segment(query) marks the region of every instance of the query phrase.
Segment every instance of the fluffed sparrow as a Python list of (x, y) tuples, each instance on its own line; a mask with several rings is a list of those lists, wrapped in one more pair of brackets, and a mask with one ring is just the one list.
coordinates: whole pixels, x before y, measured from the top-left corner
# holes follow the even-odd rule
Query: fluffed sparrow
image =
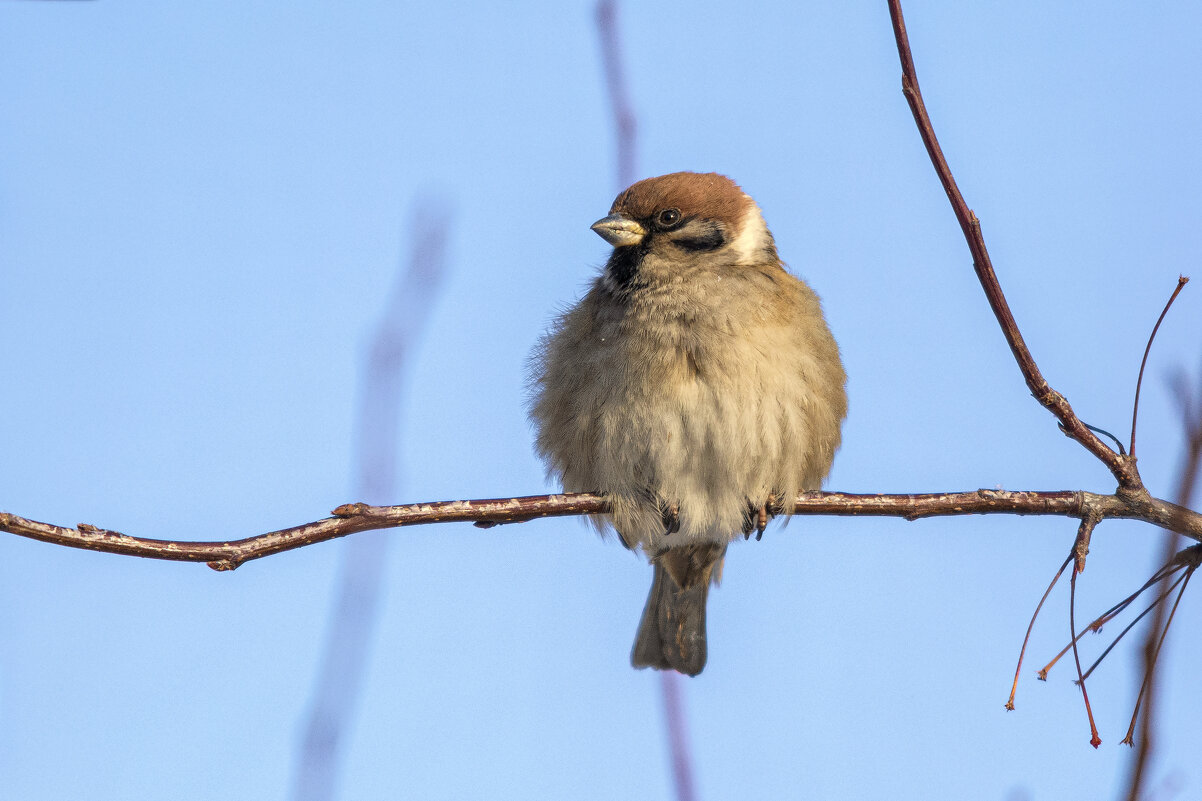
[(731, 180), (721, 175), (680, 172), (639, 181), (617, 196), (608, 215), (591, 227), (615, 249), (584, 298), (556, 321), (533, 355), (531, 417), (537, 429), (536, 449), (565, 490), (606, 494), (613, 510), (595, 523), (611, 524), (627, 547), (645, 552), (654, 567), (654, 578), (631, 657), (633, 664), (697, 675), (707, 662), (705, 611), (709, 584), (719, 578), (728, 542), (762, 529), (771, 514), (790, 511), (797, 492), (819, 488), (838, 448), (847, 407), (844, 369), (817, 297), (806, 283), (785, 271), (758, 205)]

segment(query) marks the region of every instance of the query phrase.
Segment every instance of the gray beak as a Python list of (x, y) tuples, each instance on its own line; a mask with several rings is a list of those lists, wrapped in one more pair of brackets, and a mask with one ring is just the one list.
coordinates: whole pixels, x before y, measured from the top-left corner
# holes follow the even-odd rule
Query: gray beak
[(637, 222), (619, 214), (612, 214), (592, 224), (591, 229), (608, 242), (615, 247), (634, 245), (640, 243), (648, 232)]

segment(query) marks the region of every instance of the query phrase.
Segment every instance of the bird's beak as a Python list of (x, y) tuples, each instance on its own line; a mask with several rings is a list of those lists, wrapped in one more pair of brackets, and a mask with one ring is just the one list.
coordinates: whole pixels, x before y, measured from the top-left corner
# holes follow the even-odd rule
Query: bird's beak
[(640, 243), (648, 232), (637, 222), (619, 214), (612, 214), (592, 224), (591, 229), (608, 242), (615, 247), (634, 245)]

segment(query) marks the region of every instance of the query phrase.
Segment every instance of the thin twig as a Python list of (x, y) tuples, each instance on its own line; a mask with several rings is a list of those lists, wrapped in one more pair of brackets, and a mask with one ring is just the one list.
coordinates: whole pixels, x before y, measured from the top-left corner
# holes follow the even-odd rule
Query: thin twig
[(1136, 431), (1140, 394), (1145, 368), (1151, 348), (1160, 326), (1173, 303), (1189, 280), (1186, 276), (1180, 275), (1176, 287), (1164, 307), (1149, 336), (1142, 359), (1138, 375), (1133, 405), (1130, 441), (1128, 450), (1131, 457), (1135, 459)]
[(1028, 386), (1036, 400), (1058, 418), (1066, 434), (1081, 444), (1107, 466), (1125, 492), (1140, 493), (1145, 492), (1134, 461), (1115, 452), (1090, 431), (1077, 416), (1064, 396), (1050, 387), (1042, 375), (1023, 339), (995, 274), (981, 231), (980, 222), (965, 201), (958, 187), (935, 134), (921, 94), (901, 8), (900, 0), (888, 0), (902, 71), (902, 88), (931, 161), (947, 195), (973, 258), (974, 268), (989, 303)]
[[(1158, 578), (1147, 583), (1143, 587), (1130, 595), (1096, 618), (1089, 624), (1077, 632), (1076, 636), (1057, 653), (1038, 673), (1040, 679), (1045, 681), (1050, 671), (1074, 646), (1086, 634), (1091, 632), (1096, 633), (1101, 631), (1103, 626), (1110, 622), (1128, 608), (1133, 601), (1149, 586), (1159, 580)], [(1153, 609), (1166, 596), (1162, 594), (1150, 604), (1123, 631), (1115, 640), (1121, 639), (1124, 633)], [(1087, 678), (1092, 671), (1093, 666), (1086, 673)]]
[(1134, 592), (1115, 604), (1095, 619), (1087, 628), (1096, 632), (1100, 631), (1103, 626), (1128, 608), (1142, 593), (1182, 567), (1192, 564), (1193, 555), (1198, 553), (1201, 546), (1195, 545), (1178, 553), (1171, 562), (1161, 567)]
[(1005, 706), (1008, 711), (1013, 711), (1015, 707), (1014, 702), (1025, 653), (1035, 622), (1047, 598), (1067, 567), (1073, 560), (1072, 553), (1066, 558), (1048, 586), (1040, 600), (1032, 616), (1021, 647), (1010, 694)]
[[(1078, 677), (1077, 683), (1081, 691), (1091, 731), (1090, 743), (1095, 749), (1100, 746), (1101, 740), (1093, 717), (1083, 674), (1081, 668), (1080, 659), (1077, 647), (1077, 639), (1075, 623), (1075, 603), (1076, 581), (1079, 571), (1075, 566), (1070, 578), (1070, 602), (1069, 606), (1070, 634), (1072, 638), (1072, 649)], [(1082, 519), (1077, 537), (1077, 541), (1087, 540), (1097, 521), (1097, 517), (1087, 517)], [(1074, 551), (1079, 554), (1078, 549), (1074, 547)]]
[[(1188, 585), (1189, 580), (1194, 571), (1188, 569), (1181, 581), (1181, 586), (1163, 629), (1159, 633), (1154, 654), (1151, 662), (1154, 667), (1180, 602)], [(1151, 683), (1152, 676), (1151, 669), (1145, 675), (1134, 708), (1126, 736), (1121, 742), (1130, 746), (1134, 745), (1133, 736), (1142, 700)]]
[(1159, 596), (1128, 624), (1111, 642), (1084, 673), (1084, 678), (1088, 678), (1130, 630), (1159, 604), (1163, 602), (1167, 595), (1188, 579), (1191, 571), (1187, 571), (1175, 581), (1164, 593)]

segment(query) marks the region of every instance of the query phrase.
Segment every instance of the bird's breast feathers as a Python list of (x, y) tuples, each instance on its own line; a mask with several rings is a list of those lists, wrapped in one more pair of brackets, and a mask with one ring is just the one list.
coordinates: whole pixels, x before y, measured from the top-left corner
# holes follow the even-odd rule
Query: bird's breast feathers
[[(772, 265), (779, 274), (743, 269), (727, 274), (696, 276), (689, 287), (646, 288), (617, 309), (599, 285), (574, 313), (592, 314), (591, 335), (576, 348), (548, 352), (549, 369), (577, 373), (568, 381), (573, 397), (547, 410), (566, 418), (560, 428), (575, 429), (579, 458), (558, 461), (566, 490), (608, 492), (614, 499), (614, 523), (627, 539), (657, 548), (665, 546), (661, 505), (677, 508), (681, 527), (674, 539), (729, 539), (740, 531), (749, 503), (763, 503), (770, 494), (788, 494), (818, 486), (837, 444), (839, 419), (822, 420), (827, 396), (843, 392), (841, 387), (824, 387), (813, 346), (803, 334), (807, 304), (818, 304), (801, 282)], [(781, 315), (777, 296), (782, 292), (797, 313)]]

